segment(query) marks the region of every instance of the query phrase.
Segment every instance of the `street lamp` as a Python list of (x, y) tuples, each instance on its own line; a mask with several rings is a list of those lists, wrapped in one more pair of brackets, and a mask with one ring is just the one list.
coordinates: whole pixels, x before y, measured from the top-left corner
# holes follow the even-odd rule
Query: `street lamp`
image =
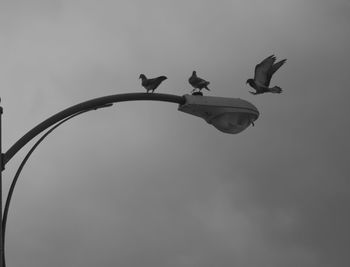
[[(180, 104), (178, 110), (197, 116), (201, 117), (219, 130), (226, 133), (235, 134), (244, 130), (250, 125), (259, 117), (259, 113), (255, 106), (245, 100), (232, 98), (215, 97), (211, 97), (199, 95), (188, 95), (180, 96), (167, 94), (147, 93), (131, 93), (125, 94), (110, 95), (89, 100), (70, 107), (59, 112), (40, 123), (25, 134), (6, 151), (6, 153), (2, 153), (2, 130), (1, 121), (3, 108), (0, 106), (0, 267), (5, 267), (4, 248), (4, 240), (8, 210), (13, 191), (18, 177), (26, 161), (39, 143), (50, 133), (60, 125), (69, 119), (88, 111), (110, 106), (114, 103), (120, 102), (142, 100), (147, 100), (169, 102)], [(30, 141), (42, 132), (52, 126), (53, 126), (47, 133), (42, 136), (28, 153), (19, 168), (11, 185), (7, 198), (3, 218), (2, 197), (2, 172), (5, 168), (6, 164), (11, 160), (14, 155)]]

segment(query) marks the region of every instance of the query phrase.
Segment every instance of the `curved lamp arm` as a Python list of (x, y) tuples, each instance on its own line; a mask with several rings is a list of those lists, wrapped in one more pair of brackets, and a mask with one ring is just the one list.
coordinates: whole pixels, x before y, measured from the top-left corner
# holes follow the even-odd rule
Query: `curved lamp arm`
[(3, 243), (5, 243), (5, 237), (7, 220), (9, 208), (13, 193), (19, 176), (28, 159), (40, 143), (52, 132), (58, 127), (67, 121), (77, 116), (90, 111), (102, 108), (112, 106), (110, 105), (105, 105), (92, 109), (84, 110), (76, 113), (58, 122), (39, 138), (27, 153), (16, 172), (16, 173), (10, 186), (7, 196), (4, 208), (2, 225)]
[(24, 146), (31, 140), (36, 136), (46, 129), (58, 122), (72, 115), (85, 110), (97, 108), (106, 105), (113, 103), (120, 102), (136, 100), (149, 100), (171, 102), (181, 104), (185, 104), (185, 98), (182, 96), (167, 94), (141, 93), (130, 93), (126, 94), (119, 94), (106, 96), (93, 99), (86, 101), (70, 107), (50, 117), (33, 128), (29, 131), (23, 136), (3, 154), (3, 160), (2, 165), (3, 169), (8, 161)]
[[(96, 108), (92, 109), (90, 109), (82, 111), (81, 111), (66, 118), (57, 123), (53, 126), (45, 133), (44, 133), (28, 152), (17, 170), (12, 182), (11, 183), (7, 196), (4, 208), (3, 216), (2, 221), (2, 237), (3, 259), (3, 267), (7, 266), (6, 265), (5, 254), (5, 237), (7, 221), (9, 209), (13, 193), (19, 176), (21, 172), (27, 161), (38, 145), (52, 132), (58, 127), (65, 122), (79, 115), (87, 112), (93, 110), (98, 109)], [(105, 105), (103, 106), (97, 108), (99, 108), (111, 106), (112, 105)]]

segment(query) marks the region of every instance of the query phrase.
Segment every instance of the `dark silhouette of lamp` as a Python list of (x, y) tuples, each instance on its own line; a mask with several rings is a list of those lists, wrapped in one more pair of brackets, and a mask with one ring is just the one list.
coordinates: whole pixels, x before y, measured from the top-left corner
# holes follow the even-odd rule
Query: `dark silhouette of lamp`
[(186, 101), (184, 104), (180, 104), (178, 110), (200, 117), (219, 130), (225, 133), (236, 134), (241, 132), (251, 125), (259, 116), (259, 112), (255, 106), (248, 101), (237, 98), (211, 97), (209, 96), (184, 95)]

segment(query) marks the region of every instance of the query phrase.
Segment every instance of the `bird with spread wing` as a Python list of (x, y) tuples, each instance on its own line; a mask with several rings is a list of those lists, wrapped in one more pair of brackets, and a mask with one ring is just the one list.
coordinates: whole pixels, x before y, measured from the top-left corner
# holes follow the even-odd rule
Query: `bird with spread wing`
[(198, 89), (200, 93), (203, 88), (204, 88), (209, 91), (211, 90), (208, 87), (208, 86), (210, 83), (210, 82), (203, 79), (197, 76), (196, 71), (193, 71), (191, 76), (188, 80), (192, 87), (194, 88), (192, 92), (193, 92), (197, 89)]
[(255, 72), (254, 79), (248, 79), (246, 83), (248, 83), (252, 88), (256, 90), (256, 92), (249, 92), (255, 95), (269, 92), (272, 93), (280, 93), (283, 91), (282, 90), (279, 86), (269, 87), (272, 76), (286, 61), (286, 59), (284, 59), (276, 63), (275, 64), (276, 58), (274, 55), (271, 55), (263, 60), (263, 61), (255, 66)]
[(146, 90), (148, 94), (149, 91), (153, 91), (151, 92), (154, 93), (154, 91), (163, 81), (167, 79), (167, 77), (165, 76), (160, 76), (155, 78), (147, 79), (147, 78), (144, 74), (140, 74), (139, 79), (141, 79), (141, 84)]

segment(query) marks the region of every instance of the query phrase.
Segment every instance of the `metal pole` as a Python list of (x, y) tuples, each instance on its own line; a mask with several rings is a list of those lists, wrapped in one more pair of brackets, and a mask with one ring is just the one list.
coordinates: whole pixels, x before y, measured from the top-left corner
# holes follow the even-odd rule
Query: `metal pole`
[(4, 264), (4, 247), (2, 225), (3, 216), (2, 215), (3, 212), (2, 207), (2, 172), (4, 168), (3, 158), (2, 147), (2, 120), (1, 122), (3, 110), (1, 106), (0, 107), (0, 267), (5, 267)]

